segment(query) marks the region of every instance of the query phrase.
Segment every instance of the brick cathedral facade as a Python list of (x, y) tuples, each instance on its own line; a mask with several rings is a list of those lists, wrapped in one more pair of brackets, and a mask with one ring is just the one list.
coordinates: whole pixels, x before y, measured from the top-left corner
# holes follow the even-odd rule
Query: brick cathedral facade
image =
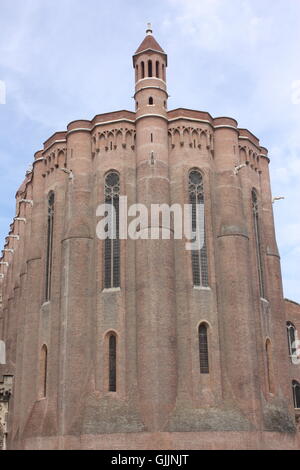
[[(55, 133), (35, 155), (34, 162), (16, 196), (16, 214), (8, 235), (1, 260), (0, 344), (6, 349), (6, 359), (0, 368), (0, 445), (13, 449), (299, 449), (300, 368), (296, 334), (300, 329), (300, 305), (284, 299), (279, 255), (275, 236), (268, 152), (250, 131), (240, 128), (234, 119), (227, 117), (213, 118), (209, 113), (182, 108), (169, 111), (166, 76), (167, 56), (155, 39), (149, 26), (145, 39), (134, 55), (136, 110), (97, 115), (92, 121), (80, 120), (70, 123), (65, 131)], [(96, 234), (98, 204), (105, 202), (119, 209), (120, 195), (128, 196), (128, 206), (138, 203), (150, 208), (151, 204), (187, 204), (205, 209), (200, 228), (192, 219), (195, 230), (201, 230), (204, 241), (202, 248), (194, 252), (187, 251), (183, 239), (121, 239), (118, 226), (115, 240), (99, 240)], [(156, 227), (159, 234), (165, 229), (159, 220)], [(148, 230), (147, 223), (139, 232)]]

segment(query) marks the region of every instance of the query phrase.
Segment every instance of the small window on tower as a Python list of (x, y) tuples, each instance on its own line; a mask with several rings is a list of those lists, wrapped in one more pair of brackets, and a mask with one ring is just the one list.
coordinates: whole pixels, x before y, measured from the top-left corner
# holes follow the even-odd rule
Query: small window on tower
[(154, 105), (154, 101), (152, 97), (150, 97), (149, 100), (149, 105)]
[(152, 62), (150, 59), (148, 62), (148, 77), (152, 77), (153, 75), (152, 66)]
[(156, 61), (156, 77), (159, 78), (160, 78), (159, 67), (160, 63), (159, 65), (159, 61)]
[(145, 65), (143, 61), (141, 63), (142, 75), (142, 79), (145, 78)]
[(153, 134), (151, 132), (151, 143), (153, 143)]

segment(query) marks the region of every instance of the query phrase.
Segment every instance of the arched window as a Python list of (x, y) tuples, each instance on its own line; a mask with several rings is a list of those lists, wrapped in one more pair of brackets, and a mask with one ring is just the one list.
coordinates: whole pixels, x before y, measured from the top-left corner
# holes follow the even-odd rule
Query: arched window
[(142, 79), (145, 78), (145, 64), (143, 60), (141, 63), (142, 75)]
[(108, 344), (109, 348), (109, 392), (116, 392), (117, 390), (117, 375), (116, 371), (117, 363), (117, 338), (115, 334), (111, 333), (110, 335), (109, 333), (109, 340)]
[(149, 105), (153, 105), (154, 103), (153, 97), (150, 97), (149, 100)]
[(165, 66), (163, 63), (162, 66), (162, 78), (165, 82), (166, 80), (165, 70)]
[(150, 59), (148, 62), (148, 77), (152, 77), (153, 75), (152, 65), (152, 61)]
[(54, 216), (54, 207), (55, 197), (54, 192), (51, 192), (48, 197), (48, 205), (47, 228), (47, 237), (46, 260), (46, 266), (45, 289), (45, 302), (49, 301), (51, 297), (51, 285), (52, 269), (53, 247), (53, 238)]
[(40, 371), (39, 380), (40, 378), (39, 387), (39, 397), (44, 399), (47, 395), (47, 369), (48, 355), (47, 346), (43, 344), (40, 355)]
[(209, 374), (209, 358), (208, 337), (208, 326), (204, 323), (202, 323), (199, 327), (198, 333), (199, 335), (199, 346), (200, 368), (200, 373), (203, 374)]
[(289, 354), (291, 359), (296, 358), (297, 360), (297, 352), (296, 339), (297, 334), (295, 326), (290, 322), (287, 322), (287, 332), (288, 340)]
[(261, 240), (260, 226), (259, 217), (259, 210), (257, 194), (254, 189), (252, 192), (252, 206), (253, 216), (254, 228), (254, 232), (256, 247), (257, 262), (259, 282), (260, 294), (261, 298), (265, 298), (265, 290), (264, 279), (263, 262)]
[(266, 351), (267, 369), (268, 389), (269, 393), (273, 394), (274, 392), (274, 378), (273, 369), (272, 354), (272, 350), (271, 341), (268, 339), (267, 338), (266, 345)]
[(208, 287), (209, 284), (208, 279), (208, 263), (206, 242), (205, 217), (205, 204), (204, 195), (203, 178), (201, 172), (195, 169), (189, 172), (189, 201), (192, 213), (192, 221), (191, 219), (193, 237), (196, 235), (199, 242), (191, 252), (192, 254), (192, 262), (193, 282), (194, 286)]
[(160, 69), (159, 65), (160, 67), (159, 61), (156, 61), (156, 77), (159, 78), (160, 78), (159, 67)]
[(293, 389), (294, 405), (295, 409), (300, 409), (300, 383), (297, 381), (293, 381)]
[(138, 66), (137, 64), (136, 67), (136, 81), (140, 80), (139, 79), (139, 76), (138, 71), (139, 73)]
[[(107, 289), (120, 287), (120, 250), (119, 227), (119, 208), (120, 186), (120, 179), (119, 174), (115, 171), (111, 171), (106, 175), (105, 182), (105, 203), (113, 206), (115, 211), (115, 219), (113, 216), (108, 230), (108, 237), (105, 241), (104, 254), (104, 287)], [(115, 220), (116, 226), (113, 225)]]

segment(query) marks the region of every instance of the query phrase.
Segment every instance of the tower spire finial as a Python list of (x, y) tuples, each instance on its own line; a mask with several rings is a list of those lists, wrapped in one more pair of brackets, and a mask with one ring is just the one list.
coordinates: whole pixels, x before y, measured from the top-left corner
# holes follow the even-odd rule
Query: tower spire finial
[(153, 33), (152, 24), (150, 23), (147, 24), (147, 29), (146, 31), (147, 35), (152, 35)]

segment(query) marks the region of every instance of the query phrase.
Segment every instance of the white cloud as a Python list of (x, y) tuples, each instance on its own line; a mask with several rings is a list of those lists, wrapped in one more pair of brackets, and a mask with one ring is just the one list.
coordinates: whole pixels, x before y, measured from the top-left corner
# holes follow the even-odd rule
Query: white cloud
[(241, 44), (247, 44), (251, 47), (262, 41), (268, 41), (270, 38), (269, 31), (272, 25), (272, 16), (264, 18), (255, 12), (251, 2), (240, 0), (169, 0), (169, 4), (176, 12), (172, 20), (168, 19), (164, 22), (164, 27), (175, 29), (180, 28), (182, 34), (188, 36), (193, 43), (204, 49), (217, 50), (224, 51), (224, 49), (231, 49), (233, 55)]

